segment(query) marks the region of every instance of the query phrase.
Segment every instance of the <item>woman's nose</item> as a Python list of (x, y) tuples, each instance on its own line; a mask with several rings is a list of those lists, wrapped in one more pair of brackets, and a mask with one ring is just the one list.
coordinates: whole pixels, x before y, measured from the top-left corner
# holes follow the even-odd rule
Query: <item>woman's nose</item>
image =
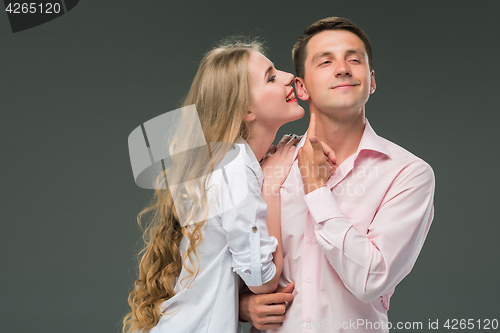
[(291, 85), (293, 83), (295, 76), (292, 74), (287, 72), (283, 72), (285, 76), (285, 80), (284, 81), (286, 86)]

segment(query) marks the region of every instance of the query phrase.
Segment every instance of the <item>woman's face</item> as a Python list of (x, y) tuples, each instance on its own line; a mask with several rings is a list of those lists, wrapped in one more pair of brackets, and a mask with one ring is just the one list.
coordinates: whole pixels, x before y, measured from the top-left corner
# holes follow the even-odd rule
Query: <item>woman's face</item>
[(252, 94), (253, 102), (247, 115), (246, 120), (255, 124), (258, 123), (262, 126), (277, 130), (283, 124), (302, 118), (304, 114), (304, 110), (297, 102), (292, 84), (294, 79), (294, 75), (275, 69), (273, 64), (270, 60), (260, 53), (256, 51), (251, 51), (248, 62), (248, 66), (250, 82), (250, 87)]

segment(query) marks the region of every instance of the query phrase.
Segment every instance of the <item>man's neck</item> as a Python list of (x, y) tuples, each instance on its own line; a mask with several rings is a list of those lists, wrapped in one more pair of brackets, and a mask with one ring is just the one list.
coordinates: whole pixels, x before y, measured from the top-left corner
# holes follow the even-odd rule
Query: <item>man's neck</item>
[(356, 152), (362, 137), (366, 123), (365, 118), (364, 105), (359, 113), (349, 119), (341, 119), (333, 117), (327, 114), (311, 108), (311, 112), (316, 113), (316, 135), (318, 139), (324, 142), (335, 152), (337, 160), (336, 164), (339, 166), (348, 158)]

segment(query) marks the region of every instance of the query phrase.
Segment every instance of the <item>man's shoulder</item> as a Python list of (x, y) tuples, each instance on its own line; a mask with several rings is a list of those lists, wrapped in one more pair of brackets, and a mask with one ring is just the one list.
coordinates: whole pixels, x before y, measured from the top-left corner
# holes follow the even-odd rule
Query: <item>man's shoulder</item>
[(387, 148), (389, 157), (393, 160), (397, 161), (401, 161), (416, 162), (427, 163), (423, 159), (417, 156), (411, 152), (397, 144), (383, 137), (378, 136), (380, 139), (386, 148)]
[(425, 161), (421, 158), (412, 153), (406, 149), (395, 143), (385, 138), (378, 136), (388, 151), (388, 157), (389, 155), (388, 163), (394, 164), (395, 168), (397, 166), (401, 170), (406, 170), (406, 172), (414, 171), (422, 172), (428, 174), (433, 177), (433, 171), (431, 166)]

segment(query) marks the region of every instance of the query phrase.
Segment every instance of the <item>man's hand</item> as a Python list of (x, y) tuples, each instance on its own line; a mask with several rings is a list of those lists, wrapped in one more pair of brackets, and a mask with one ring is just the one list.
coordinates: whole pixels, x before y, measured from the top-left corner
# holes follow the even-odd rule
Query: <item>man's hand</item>
[(239, 298), (239, 312), (240, 318), (247, 321), (253, 325), (256, 329), (263, 330), (275, 329), (281, 326), (284, 319), (284, 314), (286, 310), (286, 302), (291, 302), (293, 298), (292, 292), (294, 288), (294, 282), (291, 282), (289, 285), (283, 288), (279, 288), (275, 293), (269, 294), (258, 294), (258, 295), (248, 292), (240, 293)]
[(328, 179), (336, 169), (336, 159), (335, 154), (331, 148), (324, 142), (320, 142), (315, 135), (316, 123), (315, 114), (312, 113), (306, 139), (303, 146), (298, 153), (298, 164), (304, 185), (304, 192), (307, 194), (321, 187), (325, 186)]

